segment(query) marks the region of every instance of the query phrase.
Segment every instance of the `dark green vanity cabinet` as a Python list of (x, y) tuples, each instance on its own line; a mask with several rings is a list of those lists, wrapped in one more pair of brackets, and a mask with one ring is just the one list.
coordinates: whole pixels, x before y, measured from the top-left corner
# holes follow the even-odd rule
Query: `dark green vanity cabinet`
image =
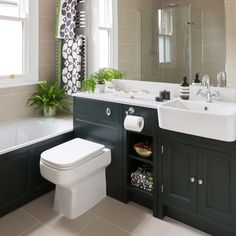
[(180, 134), (166, 131), (162, 131), (162, 138), (163, 152), (160, 158), (162, 161), (162, 186), (162, 196), (161, 201), (164, 208), (165, 214), (176, 218), (210, 233), (214, 235), (236, 235), (236, 147), (235, 143), (228, 143), (200, 138), (188, 135)]
[[(158, 128), (158, 119), (156, 109), (150, 109), (136, 106), (113, 103), (82, 98), (77, 98), (74, 98), (74, 129), (76, 136), (103, 144), (112, 150), (112, 163), (107, 169), (107, 185), (108, 195), (124, 202), (127, 202), (131, 200), (153, 209), (154, 216), (161, 218), (165, 216), (169, 216), (197, 228), (214, 235), (221, 236), (236, 236), (236, 142), (232, 143), (222, 142), (189, 135), (162, 130)], [(153, 168), (154, 185), (153, 192), (147, 192), (134, 187), (130, 183), (130, 174), (143, 164), (147, 164)], [(133, 115), (142, 116), (146, 122), (143, 131), (139, 133), (125, 130), (123, 124), (126, 114), (130, 107), (134, 108), (135, 112)], [(147, 159), (143, 159), (136, 154), (133, 147), (134, 143), (146, 140), (153, 143), (153, 155)]]
[(73, 138), (73, 134), (71, 131), (70, 133), (64, 134), (57, 137), (46, 140), (26, 147), (4, 154), (0, 156), (0, 189), (1, 187), (0, 196), (0, 216), (1, 216), (19, 207), (33, 199), (45, 193), (54, 188), (54, 185), (47, 181), (41, 176), (39, 167), (40, 153), (52, 147), (60, 144)]
[(108, 195), (119, 200), (123, 201), (124, 192), (123, 185), (123, 169), (122, 146), (122, 105), (114, 103), (99, 101), (89, 99), (75, 98), (74, 103), (74, 130), (77, 136), (88, 140), (103, 144), (108, 148), (111, 149), (112, 155), (112, 161), (106, 170), (107, 191)]

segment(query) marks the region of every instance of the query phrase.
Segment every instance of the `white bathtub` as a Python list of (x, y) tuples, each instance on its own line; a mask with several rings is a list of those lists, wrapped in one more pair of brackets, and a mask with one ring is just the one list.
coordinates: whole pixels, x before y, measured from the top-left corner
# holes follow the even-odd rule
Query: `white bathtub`
[(54, 118), (34, 117), (30, 118), (20, 119), (8, 122), (0, 123), (0, 155), (32, 144), (52, 138), (65, 133), (73, 131), (73, 120), (71, 116), (61, 116)]

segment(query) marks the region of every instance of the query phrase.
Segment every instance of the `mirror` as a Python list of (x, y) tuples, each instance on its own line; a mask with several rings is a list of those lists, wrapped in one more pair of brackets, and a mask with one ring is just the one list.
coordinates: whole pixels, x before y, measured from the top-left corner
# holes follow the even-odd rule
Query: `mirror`
[(184, 1), (176, 0), (144, 0), (125, 1), (118, 1), (119, 49), (119, 69), (127, 71), (128, 77), (127, 79), (158, 82), (177, 83), (181, 82), (183, 76), (187, 76), (191, 84), (196, 73), (200, 73), (200, 78), (205, 74), (209, 74), (211, 84), (217, 85), (217, 74), (221, 71), (225, 71), (227, 76), (227, 87), (236, 87), (236, 77), (235, 79), (236, 69), (236, 0), (188, 0)]

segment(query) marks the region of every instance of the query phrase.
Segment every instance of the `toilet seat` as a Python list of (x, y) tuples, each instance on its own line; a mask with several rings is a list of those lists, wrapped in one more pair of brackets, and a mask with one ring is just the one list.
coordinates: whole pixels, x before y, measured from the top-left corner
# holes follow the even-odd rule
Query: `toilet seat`
[(78, 138), (69, 141), (48, 150), (44, 151), (41, 155), (41, 162), (51, 168), (58, 170), (68, 170), (73, 168), (83, 163), (88, 161), (102, 153), (105, 147), (103, 145), (82, 139)]

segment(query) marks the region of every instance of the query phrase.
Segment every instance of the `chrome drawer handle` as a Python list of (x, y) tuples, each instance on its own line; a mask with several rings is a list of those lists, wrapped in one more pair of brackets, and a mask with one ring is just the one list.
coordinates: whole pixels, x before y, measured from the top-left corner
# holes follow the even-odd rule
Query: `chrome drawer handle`
[(194, 183), (195, 182), (195, 178), (193, 177), (191, 177), (190, 180), (191, 183)]
[(107, 116), (111, 116), (112, 112), (110, 108), (106, 108), (106, 112)]
[(202, 185), (203, 184), (203, 180), (201, 179), (199, 179), (198, 182), (199, 185)]

